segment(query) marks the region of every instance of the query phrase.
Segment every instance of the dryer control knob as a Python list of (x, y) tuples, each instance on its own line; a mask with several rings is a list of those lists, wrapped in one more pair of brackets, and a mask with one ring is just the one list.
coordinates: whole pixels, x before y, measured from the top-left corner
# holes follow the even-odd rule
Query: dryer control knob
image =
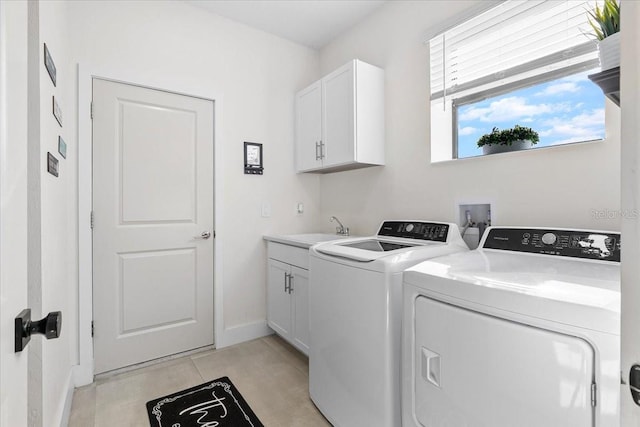
[(551, 245), (555, 244), (557, 240), (557, 236), (553, 233), (545, 233), (542, 237), (542, 242), (547, 245)]
[(411, 232), (414, 228), (414, 225), (410, 223), (411, 224), (407, 224), (405, 229), (406, 229), (407, 232)]

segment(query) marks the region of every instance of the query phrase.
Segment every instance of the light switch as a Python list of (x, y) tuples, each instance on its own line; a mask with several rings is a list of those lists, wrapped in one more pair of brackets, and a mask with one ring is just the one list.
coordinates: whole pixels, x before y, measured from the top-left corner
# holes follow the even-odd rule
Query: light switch
[(303, 203), (299, 202), (296, 206), (296, 213), (299, 214), (303, 214), (304, 212), (304, 207)]
[(271, 208), (270, 203), (266, 202), (264, 202), (262, 203), (261, 212), (261, 216), (265, 218), (267, 218), (271, 216)]

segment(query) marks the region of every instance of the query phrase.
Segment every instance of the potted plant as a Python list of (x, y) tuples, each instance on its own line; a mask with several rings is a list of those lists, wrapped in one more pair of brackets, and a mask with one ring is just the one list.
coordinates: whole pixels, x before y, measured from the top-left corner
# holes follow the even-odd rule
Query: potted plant
[(601, 8), (597, 3), (593, 11), (588, 11), (589, 19), (588, 21), (593, 31), (592, 34), (598, 42), (598, 46), (601, 68), (602, 71), (614, 68), (620, 66), (620, 6), (617, 0), (605, 0)]
[(479, 148), (481, 147), (483, 151), (483, 155), (522, 150), (529, 149), (539, 141), (539, 136), (537, 132), (530, 128), (517, 125), (510, 129), (499, 130), (497, 127), (493, 127), (492, 131), (484, 135), (478, 140), (477, 144)]

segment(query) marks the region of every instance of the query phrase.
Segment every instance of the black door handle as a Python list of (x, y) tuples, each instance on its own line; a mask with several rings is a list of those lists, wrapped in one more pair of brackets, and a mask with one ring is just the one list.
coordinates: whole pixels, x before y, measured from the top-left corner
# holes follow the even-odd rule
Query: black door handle
[(634, 364), (631, 368), (629, 378), (629, 385), (632, 397), (634, 402), (640, 407), (640, 365)]
[(21, 352), (26, 346), (30, 340), (32, 334), (42, 334), (48, 339), (54, 339), (60, 336), (62, 321), (62, 313), (59, 311), (51, 312), (43, 319), (36, 321), (31, 321), (31, 309), (24, 309), (15, 319), (15, 352)]

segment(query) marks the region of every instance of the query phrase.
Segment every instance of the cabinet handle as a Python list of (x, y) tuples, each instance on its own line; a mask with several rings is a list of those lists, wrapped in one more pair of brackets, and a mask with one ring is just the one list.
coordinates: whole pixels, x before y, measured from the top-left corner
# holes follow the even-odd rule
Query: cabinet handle
[(321, 139), (320, 142), (320, 159), (324, 159), (325, 157), (324, 149), (325, 145)]
[(320, 143), (316, 141), (315, 146), (315, 153), (316, 161), (322, 159), (321, 154), (319, 154)]
[(285, 293), (289, 293), (288, 281), (289, 273), (286, 273), (285, 271), (284, 280), (284, 291)]
[(293, 291), (293, 274), (289, 274), (289, 293), (290, 295)]

